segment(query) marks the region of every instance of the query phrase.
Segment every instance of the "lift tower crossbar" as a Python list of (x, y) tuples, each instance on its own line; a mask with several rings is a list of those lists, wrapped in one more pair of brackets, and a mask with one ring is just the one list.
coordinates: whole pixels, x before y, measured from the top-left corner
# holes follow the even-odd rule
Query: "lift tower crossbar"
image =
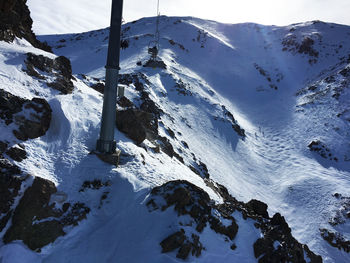
[(97, 151), (104, 153), (114, 153), (116, 150), (116, 141), (114, 140), (114, 136), (116, 116), (116, 108), (117, 92), (119, 68), (120, 52), (120, 44), (121, 32), (122, 16), (123, 0), (112, 0), (111, 20), (109, 36), (109, 40), (107, 60), (106, 68), (105, 83), (103, 106), (102, 115), (100, 135), (99, 139), (97, 141)]

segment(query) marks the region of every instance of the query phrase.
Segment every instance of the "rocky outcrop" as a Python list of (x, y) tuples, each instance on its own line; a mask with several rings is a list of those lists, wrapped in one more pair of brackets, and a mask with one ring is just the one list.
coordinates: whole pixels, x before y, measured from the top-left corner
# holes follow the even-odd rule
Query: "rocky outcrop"
[[(159, 209), (163, 211), (173, 206), (179, 216), (188, 215), (193, 219), (193, 223), (197, 232), (201, 233), (207, 224), (215, 231), (233, 240), (238, 230), (238, 226), (233, 217), (227, 217), (232, 222), (228, 227), (222, 224), (220, 218), (212, 211), (216, 210), (214, 204), (210, 199), (206, 192), (194, 185), (186, 181), (174, 181), (155, 188), (151, 192), (151, 197), (147, 203), (148, 208), (152, 211)], [(187, 235), (184, 229), (181, 230), (167, 237), (160, 243), (163, 253), (169, 252), (178, 249), (177, 257), (183, 259), (187, 258), (191, 251), (194, 256), (200, 256), (203, 249), (203, 246), (198, 235)], [(162, 197), (165, 201), (165, 205), (160, 205), (161, 202), (157, 201), (156, 197)]]
[(28, 100), (12, 95), (11, 93), (7, 92), (2, 89), (0, 89), (0, 117), (5, 123), (7, 125), (11, 124), (14, 120), (14, 115), (22, 110), (24, 103)]
[(167, 253), (175, 250), (178, 249), (178, 251), (176, 257), (184, 260), (188, 257), (190, 253), (194, 256), (198, 257), (202, 254), (201, 253), (204, 248), (200, 241), (199, 240), (199, 236), (194, 234), (191, 235), (191, 239), (189, 239), (185, 234), (185, 232), (182, 228), (181, 230), (171, 235), (162, 241), (160, 244), (162, 248), (162, 253)]
[(30, 16), (30, 12), (26, 4), (27, 0), (0, 0), (0, 40), (11, 42), (13, 41), (15, 37), (21, 38), (25, 39), (35, 47), (42, 49), (46, 51), (52, 52), (51, 48), (46, 44), (48, 43), (43, 43), (37, 40), (36, 37), (32, 31), (32, 24), (33, 22)]
[(309, 150), (315, 152), (325, 159), (334, 160), (334, 161), (338, 161), (338, 158), (334, 156), (329, 148), (322, 142), (318, 140), (314, 140), (316, 141), (312, 141), (308, 146)]
[[(72, 70), (70, 60), (64, 56), (60, 56), (54, 59), (51, 59), (42, 55), (36, 55), (32, 53), (27, 53), (27, 57), (25, 61), (26, 66), (26, 70), (25, 70), (27, 74), (45, 82), (48, 86), (61, 92), (61, 94), (69, 94), (73, 92), (74, 86), (72, 81), (74, 78), (72, 75)], [(47, 76), (43, 75), (45, 72)]]
[(303, 39), (299, 40), (295, 34), (290, 33), (285, 36), (282, 41), (283, 49), (281, 50), (285, 51), (288, 51), (294, 54), (299, 53), (299, 54), (303, 54), (309, 57), (309, 64), (313, 64), (317, 63), (317, 59), (319, 55), (319, 52), (314, 48), (315, 44), (315, 40), (312, 35), (308, 36), (304, 36)]
[[(14, 130), (13, 132), (17, 139), (25, 141), (25, 140), (37, 138), (43, 136), (49, 128), (50, 126), (52, 110), (51, 110), (50, 106), (45, 99), (39, 98), (34, 98), (30, 101), (23, 104), (24, 111), (16, 116), (14, 120), (16, 125), (18, 125), (18, 129)], [(30, 112), (30, 115), (25, 114), (25, 112)]]
[(142, 143), (146, 138), (154, 137), (154, 134), (157, 134), (158, 123), (154, 116), (150, 113), (137, 109), (130, 109), (123, 110), (118, 110), (117, 114), (116, 123), (118, 129), (122, 132), (128, 135), (128, 137), (135, 141), (138, 144)]
[(168, 138), (159, 135), (158, 128), (158, 121), (163, 112), (154, 101), (150, 98), (149, 94), (145, 91), (145, 84), (149, 84), (147, 77), (141, 73), (136, 74), (126, 74), (120, 75), (120, 83), (126, 85), (133, 85), (140, 95), (140, 98), (136, 100), (135, 104), (126, 98), (124, 97), (119, 98), (118, 103), (119, 107), (117, 108), (116, 121), (117, 128), (124, 133), (130, 138), (135, 141), (136, 144), (141, 144), (146, 138), (156, 146), (152, 149), (156, 152), (162, 151), (172, 158), (173, 157), (177, 158), (180, 162), (184, 163), (183, 159), (174, 149)]
[(17, 127), (13, 132), (17, 139), (25, 141), (25, 140), (37, 138), (44, 135), (50, 126), (52, 110), (46, 100), (41, 98), (34, 98), (31, 100), (24, 99), (13, 95), (5, 91), (0, 89), (0, 119), (4, 120), (5, 124), (8, 125), (12, 123), (15, 123)]
[[(239, 230), (239, 226), (236, 222), (233, 212), (238, 211), (244, 219), (251, 218), (255, 223), (255, 227), (261, 231), (261, 237), (257, 239), (253, 246), (255, 256), (259, 263), (272, 262), (310, 262), (317, 263), (322, 262), (322, 258), (316, 255), (305, 245), (301, 244), (291, 235), (291, 231), (283, 216), (277, 213), (271, 218), (269, 217), (266, 204), (260, 201), (254, 199), (246, 203), (240, 202), (230, 195), (224, 186), (217, 184), (210, 180), (206, 180), (207, 184), (224, 199), (224, 203), (216, 205), (214, 201), (210, 199), (207, 193), (200, 188), (186, 181), (172, 181), (153, 189), (147, 203), (149, 211), (159, 210), (164, 211), (171, 207), (176, 211), (179, 217), (186, 215), (192, 219), (191, 223), (187, 221), (186, 225), (195, 228), (191, 231), (184, 230), (179, 219), (179, 230), (170, 235), (160, 242), (163, 253), (177, 251), (177, 257), (183, 259), (187, 259), (191, 251), (193, 256), (199, 256), (206, 245), (205, 243), (200, 242), (200, 235), (204, 228), (208, 226), (218, 234), (225, 237), (226, 242), (232, 242), (231, 249), (236, 249), (235, 238)], [(197, 231), (195, 237), (186, 232), (192, 232)]]
[(13, 211), (12, 207), (14, 204), (15, 199), (18, 195), (21, 188), (22, 182), (26, 179), (22, 175), (21, 170), (16, 165), (12, 163), (8, 160), (0, 157), (0, 232), (3, 230), (12, 215)]
[(340, 193), (336, 193), (332, 196), (335, 198), (336, 206), (335, 210), (329, 220), (330, 227), (335, 229), (332, 230), (325, 228), (325, 227), (320, 229), (320, 233), (323, 239), (333, 247), (346, 252), (350, 254), (350, 240), (345, 237), (339, 232), (336, 229), (341, 229), (345, 227), (345, 225), (349, 223), (350, 219), (350, 197), (344, 196)]
[(350, 240), (345, 239), (345, 238), (342, 234), (328, 230), (329, 229), (321, 228), (320, 231), (321, 235), (325, 241), (333, 247), (334, 247), (340, 250), (343, 250), (348, 253), (350, 252)]
[(5, 234), (3, 238), (4, 243), (8, 243), (15, 240), (22, 240), (31, 250), (39, 250), (44, 246), (54, 241), (60, 236), (65, 235), (64, 227), (70, 225), (77, 225), (78, 222), (85, 219), (90, 210), (83, 203), (76, 203), (72, 205), (68, 203), (63, 204), (62, 209), (55, 208), (55, 203), (50, 203), (51, 196), (57, 192), (55, 185), (51, 182), (42, 178), (36, 177), (33, 182), (32, 186), (26, 190), (15, 210), (12, 219), (12, 224)]
[(10, 148), (10, 149), (6, 151), (6, 154), (12, 159), (18, 162), (20, 162), (25, 159), (27, 158), (27, 153), (26, 153), (24, 145), (23, 145), (20, 144), (15, 146)]

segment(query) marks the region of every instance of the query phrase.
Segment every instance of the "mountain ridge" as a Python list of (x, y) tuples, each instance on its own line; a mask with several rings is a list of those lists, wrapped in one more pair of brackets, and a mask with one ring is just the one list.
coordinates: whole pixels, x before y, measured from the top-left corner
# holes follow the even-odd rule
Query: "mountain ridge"
[[(317, 22), (306, 23), (305, 27), (294, 25), (287, 27), (269, 27), (247, 24), (232, 26), (190, 18), (173, 18), (161, 17), (161, 58), (168, 65), (166, 70), (144, 68), (136, 63), (144, 64), (148, 60), (147, 47), (155, 20), (150, 18), (123, 25), (123, 39), (128, 41), (128, 46), (121, 51), (121, 77), (125, 79), (126, 95), (132, 105), (119, 104), (118, 111), (131, 109), (155, 114), (157, 123), (157, 134), (147, 137), (142, 143), (135, 143), (123, 134), (116, 133), (118, 144), (124, 153), (120, 167), (114, 169), (88, 154), (94, 148), (100, 115), (101, 95), (89, 87), (99, 84), (102, 88), (108, 31), (103, 30), (65, 36), (42, 36), (53, 48), (55, 54), (67, 56), (71, 60), (74, 77), (74, 92), (70, 95), (60, 95), (47, 86), (46, 81), (27, 76), (22, 71), (26, 52), (48, 55), (25, 44), (2, 44), (1, 53), (5, 55), (1, 65), (7, 72), (15, 72), (14, 76), (20, 84), (27, 82), (32, 90), (24, 87), (16, 91), (10, 85), (4, 88), (9, 91), (29, 97), (46, 97), (53, 111), (50, 128), (45, 136), (25, 143), (28, 158), (17, 164), (26, 172), (55, 182), (59, 192), (65, 193), (70, 201), (84, 201), (92, 210), (77, 228), (44, 249), (39, 256), (45, 262), (63, 262), (62, 249), (66, 252), (72, 262), (82, 258), (93, 263), (99, 257), (107, 261), (117, 256), (123, 261), (142, 260), (138, 256), (128, 253), (127, 246), (133, 239), (123, 227), (135, 234), (141, 230), (140, 239), (150, 237), (146, 233), (152, 232), (153, 243), (144, 247), (132, 247), (151, 260), (164, 263), (176, 259), (174, 254), (161, 256), (159, 242), (166, 238), (165, 231), (168, 223), (171, 231), (179, 231), (175, 212), (167, 211), (155, 214), (165, 221), (151, 224), (154, 219), (143, 204), (149, 189), (174, 180), (187, 180), (205, 190), (216, 203), (222, 202), (222, 198), (205, 183), (205, 173), (210, 174), (209, 179), (225, 186), (230, 194), (246, 202), (256, 197), (269, 205), (269, 215), (280, 211), (292, 228), (292, 234), (306, 243), (327, 262), (346, 262), (348, 255), (337, 252), (324, 241), (318, 229), (322, 225), (334, 231), (327, 218), (338, 208), (335, 191), (347, 196), (349, 165), (343, 156), (349, 151), (346, 141), (349, 125), (346, 118), (339, 124), (332, 122), (332, 116), (326, 121), (343, 131), (337, 138), (343, 141), (342, 145), (333, 145), (332, 136), (324, 147), (337, 154), (338, 161), (319, 158), (307, 149), (311, 141), (336, 135), (331, 128), (321, 134), (319, 128), (310, 133), (299, 128), (304, 119), (296, 112), (297, 92), (306, 87), (308, 77), (312, 83), (319, 81), (319, 87), (305, 91), (312, 92), (322, 88), (324, 80), (316, 75), (340, 62), (339, 68), (332, 70), (338, 73), (347, 68), (346, 55), (350, 54), (349, 40), (344, 38), (337, 54), (334, 44), (339, 42), (326, 35), (349, 35), (350, 28)], [(229, 259), (239, 258), (245, 262), (255, 262), (260, 256), (254, 256), (253, 245), (244, 239), (232, 253), (223, 252), (226, 258), (218, 256), (223, 239), (215, 236), (206, 228), (203, 246), (208, 248), (198, 260), (205, 262), (225, 262)], [(336, 108), (347, 109), (348, 83), (340, 93), (342, 107), (337, 106), (335, 98), (326, 98)], [(78, 192), (85, 180), (92, 181), (101, 177), (102, 186)], [(111, 258), (100, 253), (83, 255), (82, 251), (102, 250), (110, 247)], [(122, 239), (118, 241), (105, 235), (109, 231), (121, 233)], [(94, 229), (94, 238), (102, 244), (90, 241), (88, 229)], [(288, 61), (288, 66), (276, 67), (277, 59)], [(3, 76), (1, 85), (6, 86), (12, 79)], [(145, 229), (135, 226), (142, 222), (142, 218), (147, 218)], [(234, 124), (244, 130), (244, 136), (239, 135)], [(320, 120), (316, 109), (305, 117), (314, 115)], [(122, 223), (113, 229), (113, 222), (118, 219)], [(135, 121), (142, 130), (143, 123), (136, 117)], [(344, 80), (332, 82), (335, 88)], [(316, 33), (312, 26), (324, 28)], [(347, 80), (346, 71), (338, 75)], [(8, 58), (15, 59), (17, 64), (10, 64)], [(319, 32), (327, 40), (319, 41)], [(347, 237), (346, 228), (339, 232)], [(235, 215), (240, 226), (245, 224)], [(280, 249), (278, 243), (272, 250)], [(324, 51), (321, 44), (326, 41)], [(93, 223), (103, 223), (97, 227)], [(44, 160), (43, 166), (37, 165)]]

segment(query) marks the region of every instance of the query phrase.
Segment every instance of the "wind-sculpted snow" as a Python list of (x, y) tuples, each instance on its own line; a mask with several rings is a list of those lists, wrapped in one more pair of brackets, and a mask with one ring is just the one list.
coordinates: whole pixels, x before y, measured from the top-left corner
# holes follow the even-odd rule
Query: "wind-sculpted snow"
[[(0, 42), (0, 88), (12, 94), (29, 100), (38, 97), (46, 100), (52, 109), (51, 124), (45, 135), (22, 143), (27, 157), (20, 162), (2, 163), (7, 171), (20, 171), (54, 182), (57, 192), (49, 203), (62, 212), (64, 202), (83, 203), (91, 210), (77, 226), (65, 228), (65, 235), (50, 241), (38, 254), (31, 253), (19, 243), (1, 244), (0, 257), (5, 262), (11, 262), (11, 257), (21, 250), (29, 262), (119, 262), (178, 262), (177, 256), (198, 262), (253, 262), (280, 258), (282, 250), (294, 259), (319, 260), (318, 255), (322, 256), (324, 262), (349, 262), (350, 256), (346, 251), (350, 234), (347, 227), (348, 219), (343, 215), (343, 224), (331, 224), (335, 213), (343, 204), (334, 194), (350, 197), (350, 186), (348, 90), (348, 69), (350, 49), (350, 27), (316, 21), (284, 27), (266, 26), (249, 23), (232, 25), (192, 18), (160, 17), (160, 59), (167, 65), (166, 69), (142, 67), (149, 60), (148, 45), (154, 36), (155, 18), (147, 18), (123, 25), (120, 81), (126, 89), (124, 98), (119, 98), (117, 108), (116, 139), (122, 152), (118, 168), (100, 161), (95, 154), (88, 154), (94, 150), (99, 128), (108, 38), (108, 29), (69, 35), (41, 36), (40, 40), (49, 42), (56, 55), (35, 49), (23, 40), (17, 40), (12, 44)], [(151, 189), (161, 189), (178, 180), (190, 182), (190, 189), (195, 189), (207, 196), (212, 210), (222, 207), (221, 214), (207, 214), (214, 218), (199, 232), (195, 229), (200, 221), (191, 217), (190, 210), (178, 217), (178, 212), (171, 209), (149, 211), (148, 201), (152, 198), (160, 202)], [(70, 59), (73, 73), (71, 94), (62, 95), (45, 84), (56, 71), (44, 72), (34, 69), (47, 80), (27, 75), (25, 61), (29, 52), (55, 60), (60, 55)], [(1, 126), (1, 138), (8, 148), (20, 148), (9, 127)], [(241, 210), (234, 211), (224, 204), (228, 196), (240, 201)], [(233, 217), (239, 231), (226, 231), (233, 223)], [(245, 219), (244, 210), (257, 215)], [(12, 209), (16, 208), (20, 200), (12, 199)], [(1, 238), (10, 227), (10, 222), (1, 233)], [(171, 250), (173, 240), (176, 248), (165, 254), (160, 252)], [(288, 254), (294, 243), (296, 250)], [(219, 229), (217, 234), (212, 227)]]

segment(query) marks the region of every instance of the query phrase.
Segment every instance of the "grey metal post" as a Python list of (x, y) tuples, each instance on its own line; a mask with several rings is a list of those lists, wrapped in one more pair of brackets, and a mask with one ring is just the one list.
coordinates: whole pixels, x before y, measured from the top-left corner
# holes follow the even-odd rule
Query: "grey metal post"
[(114, 136), (116, 116), (116, 103), (118, 79), (119, 70), (120, 48), (121, 27), (122, 19), (123, 0), (112, 0), (111, 22), (109, 36), (109, 42), (107, 59), (105, 81), (104, 97), (102, 113), (100, 136), (97, 142), (97, 151), (104, 153), (114, 153), (116, 150), (116, 141), (114, 140)]

